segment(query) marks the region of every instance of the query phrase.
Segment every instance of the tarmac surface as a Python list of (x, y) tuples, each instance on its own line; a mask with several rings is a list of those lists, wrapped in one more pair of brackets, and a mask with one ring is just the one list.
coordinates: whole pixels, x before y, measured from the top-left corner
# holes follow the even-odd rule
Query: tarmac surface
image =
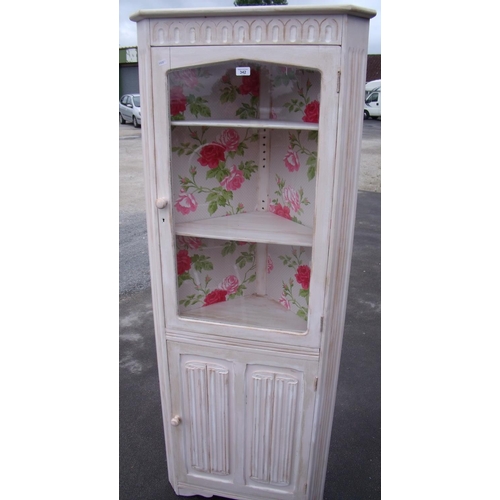
[[(120, 217), (120, 374), (120, 419), (119, 426), (120, 452), (120, 500), (170, 500), (188, 497), (178, 497), (168, 482), (155, 346), (143, 195), (142, 163), (137, 155), (141, 152), (140, 129), (120, 125)], [(324, 495), (323, 500), (374, 500), (381, 498), (381, 352), (381, 311), (380, 290), (381, 272), (380, 227), (381, 199), (380, 192), (360, 190), (358, 194), (358, 202), (348, 300), (338, 388)], [(380, 142), (378, 148), (371, 143), (370, 148), (375, 148), (375, 155), (380, 155)], [(361, 163), (371, 163), (365, 155)], [(192, 496), (196, 500), (204, 497)]]

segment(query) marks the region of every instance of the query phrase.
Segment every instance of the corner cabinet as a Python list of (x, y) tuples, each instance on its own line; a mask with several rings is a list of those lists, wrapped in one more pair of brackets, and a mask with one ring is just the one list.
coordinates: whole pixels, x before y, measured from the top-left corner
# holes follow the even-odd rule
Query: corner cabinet
[(139, 11), (130, 18), (138, 23), (142, 128), (152, 292), (169, 480), (178, 495), (226, 496), (235, 499), (321, 499), (326, 471), (343, 332), (354, 225), (362, 125), (369, 21), (374, 11), (350, 6), (308, 8), (256, 7), (198, 10), (191, 9)]

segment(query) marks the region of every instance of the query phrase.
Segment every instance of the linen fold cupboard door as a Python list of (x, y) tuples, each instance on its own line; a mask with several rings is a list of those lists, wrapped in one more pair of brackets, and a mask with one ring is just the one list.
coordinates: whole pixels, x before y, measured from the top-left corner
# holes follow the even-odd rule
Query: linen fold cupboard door
[(153, 304), (169, 478), (177, 494), (249, 499), (320, 499), (322, 495), (332, 420), (346, 301), (352, 239), (362, 121), (368, 21), (374, 12), (350, 7), (299, 9), (283, 8), (142, 11), (131, 17), (139, 23), (139, 58), (146, 193)]
[(246, 350), (225, 350), (218, 347), (199, 346), (180, 342), (168, 342), (170, 385), (173, 418), (169, 425), (173, 426), (172, 441), (176, 464), (178, 494), (182, 495), (211, 493), (230, 498), (272, 498), (305, 498), (314, 407), (314, 387), (318, 365), (316, 360), (296, 360), (288, 357)]

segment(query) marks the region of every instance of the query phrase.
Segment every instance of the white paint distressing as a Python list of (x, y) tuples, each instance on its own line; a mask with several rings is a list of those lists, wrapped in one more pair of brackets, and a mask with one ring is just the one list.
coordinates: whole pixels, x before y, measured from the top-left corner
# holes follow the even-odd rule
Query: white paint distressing
[[(154, 317), (169, 479), (178, 495), (222, 496), (240, 500), (271, 499), (317, 500), (322, 498), (338, 376), (352, 246), (356, 201), (368, 26), (373, 11), (350, 6), (311, 8), (276, 7), (272, 8), (142, 11), (132, 17), (138, 22), (139, 60), (148, 233)], [(213, 127), (255, 127), (260, 130), (261, 154), (271, 146), (262, 140), (264, 128), (319, 130), (314, 223), (312, 229), (282, 219), (276, 220), (258, 205), (255, 213), (173, 225), (170, 161), (171, 151), (167, 72), (172, 69), (196, 67), (241, 59), (312, 69), (321, 72), (321, 111), (318, 125), (266, 120), (204, 120), (174, 124), (178, 126), (203, 125)], [(260, 280), (258, 296), (232, 301), (230, 309), (223, 303), (189, 312), (190, 317), (180, 317), (177, 312), (175, 237), (181, 235), (258, 242), (261, 276), (266, 244), (312, 246), (312, 268), (308, 324), (290, 315), (265, 298), (265, 279)], [(260, 173), (258, 197), (265, 201), (267, 178)]]

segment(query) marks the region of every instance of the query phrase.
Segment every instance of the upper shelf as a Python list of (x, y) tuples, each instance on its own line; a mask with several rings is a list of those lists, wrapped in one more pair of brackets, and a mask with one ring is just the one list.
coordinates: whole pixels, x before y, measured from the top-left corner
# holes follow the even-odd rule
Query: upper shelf
[(177, 235), (254, 242), (277, 244), (295, 245), (312, 247), (312, 229), (269, 212), (252, 212), (240, 214), (175, 224), (175, 231)]
[(318, 130), (318, 123), (312, 123), (296, 121), (296, 122), (289, 121), (265, 119), (259, 120), (246, 119), (230, 120), (204, 119), (200, 120), (186, 120), (172, 121), (171, 126), (182, 126), (186, 127), (197, 126), (220, 127), (245, 128), (256, 128), (260, 129), (264, 128), (275, 129), (304, 130)]

